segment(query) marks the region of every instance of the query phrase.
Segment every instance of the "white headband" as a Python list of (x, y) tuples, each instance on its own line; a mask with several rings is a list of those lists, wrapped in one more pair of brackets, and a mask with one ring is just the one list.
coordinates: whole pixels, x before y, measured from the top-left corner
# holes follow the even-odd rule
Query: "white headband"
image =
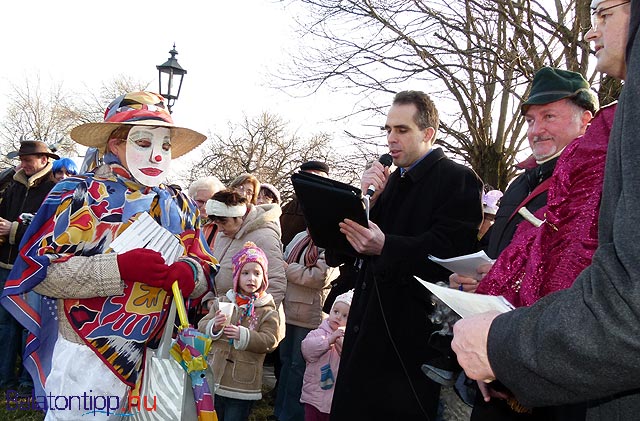
[(592, 9), (596, 9), (601, 2), (606, 1), (604, 0), (593, 0), (591, 3), (590, 8)]
[(245, 204), (233, 206), (227, 206), (225, 203), (210, 199), (206, 203), (205, 209), (208, 216), (227, 217), (241, 217), (245, 215), (247, 209)]

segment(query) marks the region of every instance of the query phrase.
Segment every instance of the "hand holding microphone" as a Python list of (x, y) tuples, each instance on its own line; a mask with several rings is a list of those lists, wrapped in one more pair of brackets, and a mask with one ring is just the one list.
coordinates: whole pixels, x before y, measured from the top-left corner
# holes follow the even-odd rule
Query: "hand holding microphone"
[(374, 162), (373, 165), (364, 172), (361, 182), (361, 187), (364, 192), (366, 187), (366, 195), (373, 199), (375, 192), (381, 193), (384, 189), (389, 173), (388, 169), (391, 165), (393, 160), (390, 154), (382, 154), (377, 162)]

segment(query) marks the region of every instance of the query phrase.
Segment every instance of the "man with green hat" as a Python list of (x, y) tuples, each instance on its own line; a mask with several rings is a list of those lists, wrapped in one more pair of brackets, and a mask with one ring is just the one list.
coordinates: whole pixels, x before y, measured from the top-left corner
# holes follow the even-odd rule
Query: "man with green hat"
[(636, 105), (640, 92), (640, 1), (601, 0), (592, 2), (593, 25), (584, 38), (593, 44), (597, 70), (612, 77), (625, 79), (610, 137), (598, 229), (598, 246), (590, 266), (583, 270), (570, 288), (554, 293), (531, 305), (503, 314), (487, 313), (462, 320), (455, 325), (453, 347), (460, 363), (470, 377), (483, 381), (498, 379), (511, 390), (522, 404), (530, 406), (559, 405), (587, 401), (586, 420), (636, 420), (640, 409), (636, 356), (640, 349), (638, 330), (638, 315), (640, 311), (640, 286), (638, 282), (640, 245), (637, 240), (640, 233), (640, 197), (638, 188), (640, 177), (638, 138), (640, 127), (640, 108)]
[(487, 234), (489, 239), (487, 254), (492, 258), (497, 258), (501, 251), (509, 244), (518, 225), (524, 219), (516, 212), (526, 200), (527, 208), (533, 213), (546, 204), (547, 188), (545, 181), (551, 176), (559, 155), (570, 142), (584, 133), (589, 122), (598, 108), (598, 99), (590, 89), (589, 83), (579, 73), (548, 67), (544, 67), (535, 74), (529, 96), (520, 109), (528, 125), (527, 136), (533, 155), (517, 166), (525, 171), (513, 181), (501, 199), (499, 209), (496, 215), (494, 224)]
[[(547, 205), (547, 193), (559, 156), (572, 141), (583, 134), (598, 108), (598, 99), (590, 89), (588, 82), (578, 73), (549, 67), (544, 67), (535, 74), (528, 97), (521, 107), (521, 112), (528, 125), (527, 135), (533, 155), (518, 166), (526, 171), (513, 181), (501, 199), (499, 209), (495, 217), (495, 222), (486, 235), (489, 235), (488, 255), (495, 259), (515, 240), (514, 235), (519, 224), (526, 219), (518, 210), (525, 208), (532, 214)], [(495, 398), (486, 403), (481, 394), (477, 393), (474, 405), (473, 420), (492, 420), (530, 419), (513, 411), (505, 400)], [(450, 278), (450, 286), (469, 292), (475, 291), (478, 286), (478, 280), (453, 273)], [(478, 268), (478, 272), (484, 276), (492, 267), (489, 263)]]

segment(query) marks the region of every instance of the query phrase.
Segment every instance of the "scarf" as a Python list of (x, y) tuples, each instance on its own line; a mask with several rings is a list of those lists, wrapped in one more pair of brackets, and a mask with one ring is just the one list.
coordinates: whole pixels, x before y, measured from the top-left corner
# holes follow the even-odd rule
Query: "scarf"
[(240, 292), (236, 292), (236, 303), (240, 310), (238, 320), (236, 324), (239, 326), (245, 318), (249, 319), (249, 330), (255, 330), (257, 323), (257, 317), (255, 313), (255, 301), (258, 299), (263, 297), (266, 293), (265, 291), (259, 291), (261, 292), (248, 295), (243, 294)]
[(293, 248), (289, 254), (287, 261), (288, 264), (294, 263), (298, 263), (302, 255), (303, 251), (307, 250), (304, 254), (304, 263), (305, 267), (312, 267), (316, 265), (319, 256), (319, 252), (318, 248), (314, 243), (307, 228), (306, 234)]

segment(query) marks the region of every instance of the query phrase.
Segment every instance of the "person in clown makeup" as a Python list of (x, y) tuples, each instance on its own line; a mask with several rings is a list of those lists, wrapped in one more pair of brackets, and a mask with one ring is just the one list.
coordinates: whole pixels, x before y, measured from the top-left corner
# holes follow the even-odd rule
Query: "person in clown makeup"
[[(201, 144), (207, 137), (195, 131), (175, 126), (161, 96), (150, 92), (132, 92), (119, 97), (108, 106), (103, 123), (87, 123), (71, 130), (71, 136), (77, 143), (97, 149), (103, 156), (103, 164), (85, 175), (70, 177), (59, 182), (45, 200), (24, 237), (18, 259), (7, 281), (0, 302), (30, 332), (22, 360), (34, 380), (36, 403), (47, 412), (45, 420), (76, 419), (91, 409), (82, 403), (66, 404), (38, 398), (46, 396), (108, 396), (126, 403), (126, 394), (140, 385), (143, 369), (144, 354), (147, 347), (156, 347), (166, 320), (171, 298), (171, 285), (176, 279), (184, 296), (199, 297), (212, 288), (217, 262), (201, 239), (198, 206), (183, 193), (163, 184), (172, 160)], [(109, 245), (131, 224), (145, 212), (180, 240), (186, 252), (174, 263), (168, 265), (159, 253), (150, 249), (138, 248), (117, 255)], [(114, 408), (109, 413), (91, 412), (98, 419), (110, 419), (116, 417)], [(27, 302), (22, 296), (32, 290), (39, 299)]]

